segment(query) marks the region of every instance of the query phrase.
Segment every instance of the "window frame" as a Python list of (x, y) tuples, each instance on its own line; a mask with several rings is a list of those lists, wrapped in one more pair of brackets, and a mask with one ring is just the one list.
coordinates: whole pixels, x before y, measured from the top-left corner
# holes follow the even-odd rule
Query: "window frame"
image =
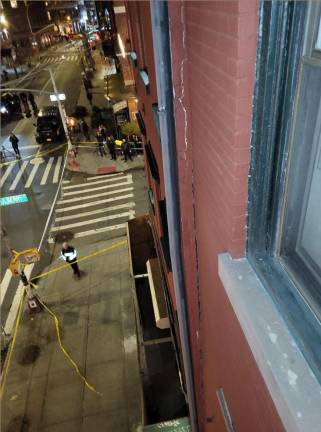
[(305, 38), (304, 33), (309, 3), (305, 2), (277, 1), (267, 2), (261, 1), (259, 11), (260, 18), (256, 70), (256, 84), (254, 93), (253, 108), (249, 188), (247, 258), (270, 295), (318, 380), (321, 384), (321, 350), (315, 349), (321, 345), (321, 326), (319, 321), (289, 275), (277, 254), (279, 242), (286, 183), (286, 163), (290, 145), (301, 60)]

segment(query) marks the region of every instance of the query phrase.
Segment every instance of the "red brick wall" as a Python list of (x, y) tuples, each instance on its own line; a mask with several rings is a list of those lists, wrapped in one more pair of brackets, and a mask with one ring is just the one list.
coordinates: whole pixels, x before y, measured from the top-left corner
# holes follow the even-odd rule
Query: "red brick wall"
[[(137, 67), (134, 67), (134, 75), (136, 86), (136, 91), (138, 102), (138, 109), (142, 113), (146, 128), (147, 135), (145, 141), (151, 144), (157, 162), (160, 175), (160, 180), (159, 184), (152, 178), (147, 164), (145, 164), (145, 168), (147, 180), (149, 187), (153, 192), (155, 200), (155, 215), (150, 214), (159, 239), (163, 234), (158, 205), (158, 201), (165, 198), (164, 178), (163, 169), (161, 144), (155, 123), (152, 105), (157, 102), (157, 93), (152, 35), (150, 9), (149, 1), (126, 2), (127, 16), (129, 24), (129, 33), (131, 36), (131, 46), (137, 55)], [(139, 75), (139, 69), (147, 69), (150, 83), (150, 91), (147, 95), (145, 87)], [(176, 305), (174, 291), (172, 273), (167, 273), (167, 279), (168, 287), (171, 295), (173, 308), (176, 309)], [(164, 267), (166, 269), (165, 262), (163, 259)]]
[[(189, 321), (200, 426), (202, 431), (226, 431), (222, 414), (216, 394), (218, 388), (223, 387), (233, 420), (235, 430), (239, 432), (277, 432), (283, 430), (280, 420), (234, 313), (218, 277), (217, 258), (219, 253), (229, 251), (235, 258), (244, 255), (245, 246), (248, 175), (250, 148), (251, 111), (254, 80), (258, 17), (258, 5), (256, 1), (241, 0), (237, 1), (207, 1), (169, 2), (173, 79), (175, 91), (175, 114), (181, 206), (185, 277), (188, 294)], [(194, 241), (196, 237), (197, 256)]]

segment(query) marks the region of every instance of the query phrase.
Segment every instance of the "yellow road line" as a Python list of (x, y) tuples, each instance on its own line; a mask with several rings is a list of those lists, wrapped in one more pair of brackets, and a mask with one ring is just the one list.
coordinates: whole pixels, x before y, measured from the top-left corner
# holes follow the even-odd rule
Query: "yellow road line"
[(0, 398), (2, 398), (5, 384), (10, 363), (18, 332), (18, 330), (21, 320), (23, 307), (23, 303), (25, 295), (25, 292), (21, 297), (18, 314), (15, 326), (13, 337), (10, 343), (9, 349), (5, 364), (4, 365), (4, 371), (1, 379)]

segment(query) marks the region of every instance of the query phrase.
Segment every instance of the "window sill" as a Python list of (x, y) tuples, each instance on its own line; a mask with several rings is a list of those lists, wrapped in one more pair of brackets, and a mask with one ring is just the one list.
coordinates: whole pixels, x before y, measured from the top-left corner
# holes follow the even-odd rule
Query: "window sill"
[(286, 430), (293, 432), (319, 432), (321, 421), (321, 387), (316, 378), (289, 331), (282, 317), (251, 266), (246, 258), (233, 260), (230, 255), (225, 253), (218, 256), (219, 270), (219, 275), (225, 290), (265, 382), (280, 417)]

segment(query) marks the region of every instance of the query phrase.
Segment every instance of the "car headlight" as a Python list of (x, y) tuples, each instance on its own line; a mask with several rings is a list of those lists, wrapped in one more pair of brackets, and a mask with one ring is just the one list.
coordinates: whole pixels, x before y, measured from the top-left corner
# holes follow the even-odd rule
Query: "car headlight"
[(0, 109), (1, 113), (3, 114), (8, 113), (8, 109), (7, 111), (6, 107), (2, 106)]

